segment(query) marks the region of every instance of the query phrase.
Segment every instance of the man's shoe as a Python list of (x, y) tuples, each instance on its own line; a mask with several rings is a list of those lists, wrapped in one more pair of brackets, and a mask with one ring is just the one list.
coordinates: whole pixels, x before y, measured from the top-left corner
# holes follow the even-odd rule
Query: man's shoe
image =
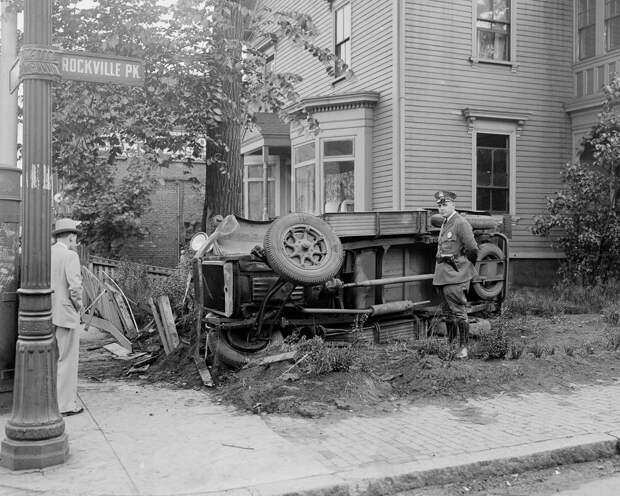
[(78, 409), (65, 412), (61, 412), (61, 415), (64, 416), (71, 416), (79, 414), (83, 412), (84, 410), (84, 408), (83, 407), (79, 407)]
[(463, 359), (468, 358), (468, 352), (467, 347), (463, 347), (459, 352), (456, 357), (460, 359)]

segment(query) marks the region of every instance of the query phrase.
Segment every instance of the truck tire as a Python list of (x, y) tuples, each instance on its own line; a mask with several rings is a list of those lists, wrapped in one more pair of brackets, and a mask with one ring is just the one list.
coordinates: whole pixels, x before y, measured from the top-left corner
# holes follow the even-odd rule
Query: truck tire
[(283, 335), (279, 330), (272, 333), (270, 341), (266, 341), (255, 347), (249, 346), (242, 347), (235, 345), (229, 333), (221, 329), (210, 331), (207, 337), (207, 346), (211, 352), (215, 355), (224, 363), (230, 367), (235, 368), (241, 368), (252, 360), (258, 358), (270, 349), (283, 344)]
[(340, 240), (329, 225), (321, 219), (309, 214), (301, 213), (294, 213), (282, 217), (274, 221), (266, 232), (263, 245), (267, 261), (273, 270), (284, 279), (302, 285), (315, 285), (323, 283), (333, 278), (339, 271), (343, 263), (344, 253)]
[[(492, 281), (487, 283), (479, 282), (475, 282), (472, 286), (474, 291), (480, 298), (489, 300), (495, 298), (502, 292), (505, 281)], [(504, 254), (498, 246), (492, 243), (483, 243), (479, 246), (479, 250), (477, 260), (479, 262), (485, 260), (505, 260)], [(475, 268), (479, 271), (481, 265), (477, 263)]]

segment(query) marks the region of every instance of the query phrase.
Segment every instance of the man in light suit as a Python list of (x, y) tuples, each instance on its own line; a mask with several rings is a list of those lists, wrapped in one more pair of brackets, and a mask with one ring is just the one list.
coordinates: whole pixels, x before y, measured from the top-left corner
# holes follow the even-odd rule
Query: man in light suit
[(56, 221), (52, 234), (57, 239), (51, 250), (52, 323), (55, 331), (58, 351), (57, 388), (58, 407), (61, 414), (67, 416), (81, 413), (84, 409), (77, 403), (77, 389), (79, 350), (79, 336), (82, 308), (82, 281), (80, 263), (78, 255), (73, 249), (77, 246), (77, 222), (70, 219), (64, 218)]

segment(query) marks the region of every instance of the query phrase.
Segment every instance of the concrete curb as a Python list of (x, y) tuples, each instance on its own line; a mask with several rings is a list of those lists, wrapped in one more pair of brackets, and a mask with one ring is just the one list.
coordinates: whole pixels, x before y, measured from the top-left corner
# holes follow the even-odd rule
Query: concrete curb
[[(585, 435), (481, 452), (466, 456), (467, 462), (463, 464), (464, 456), (452, 456), (392, 466), (376, 467), (369, 471), (362, 468), (336, 474), (269, 484), (225, 492), (229, 496), (248, 494), (266, 496), (382, 496), (432, 485), (438, 485), (456, 482), (460, 480), (509, 474), (518, 472), (548, 468), (560, 465), (592, 461), (603, 458), (607, 458), (620, 454), (620, 442), (618, 437), (611, 433)], [(292, 485), (299, 489), (295, 491), (289, 491)]]

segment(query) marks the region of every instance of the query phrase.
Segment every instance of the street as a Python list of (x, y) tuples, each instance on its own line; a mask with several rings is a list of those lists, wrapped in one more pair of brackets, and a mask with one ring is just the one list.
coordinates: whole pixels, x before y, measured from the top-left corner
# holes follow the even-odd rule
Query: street
[(396, 496), (455, 496), (459, 495), (482, 496), (545, 496), (549, 495), (574, 496), (615, 496), (620, 494), (620, 456), (609, 459), (577, 464), (560, 466), (548, 469), (468, 481), (407, 491), (396, 493)]

